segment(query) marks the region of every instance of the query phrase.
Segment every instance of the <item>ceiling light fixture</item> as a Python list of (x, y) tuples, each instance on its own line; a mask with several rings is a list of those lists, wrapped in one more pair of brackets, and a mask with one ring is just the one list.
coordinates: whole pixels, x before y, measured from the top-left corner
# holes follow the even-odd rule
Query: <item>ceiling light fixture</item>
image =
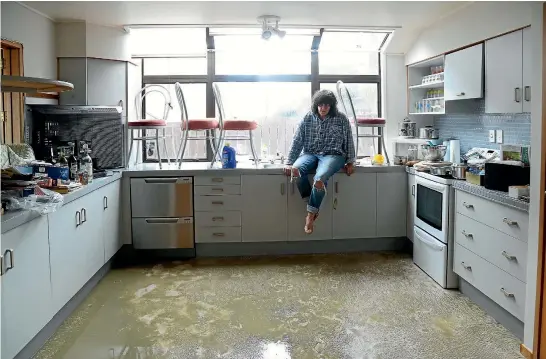
[(261, 36), (263, 40), (268, 40), (274, 35), (282, 39), (286, 34), (286, 32), (279, 29), (278, 24), (280, 20), (280, 17), (271, 15), (264, 15), (257, 18), (258, 22), (262, 25), (262, 32)]

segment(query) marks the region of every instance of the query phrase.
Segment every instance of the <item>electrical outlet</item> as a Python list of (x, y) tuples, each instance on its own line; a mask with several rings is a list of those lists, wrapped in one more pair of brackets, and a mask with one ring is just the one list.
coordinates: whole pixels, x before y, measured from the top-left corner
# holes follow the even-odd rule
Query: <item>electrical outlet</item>
[(489, 142), (491, 143), (495, 143), (496, 141), (496, 135), (495, 130), (489, 130)]
[(503, 130), (496, 130), (496, 141), (498, 144), (502, 144), (503, 142)]

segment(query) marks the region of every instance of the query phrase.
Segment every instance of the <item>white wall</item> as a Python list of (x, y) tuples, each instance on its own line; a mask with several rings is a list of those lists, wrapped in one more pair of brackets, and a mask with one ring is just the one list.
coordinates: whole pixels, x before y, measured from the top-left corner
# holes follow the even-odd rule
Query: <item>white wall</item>
[(80, 22), (65, 22), (57, 23), (55, 27), (56, 35), (56, 57), (86, 57), (86, 23), (82, 21)]
[(540, 180), (540, 171), (541, 163), (545, 160), (541, 155), (541, 135), (544, 124), (542, 120), (542, 82), (545, 70), (542, 66), (543, 38), (543, 18), (542, 1), (531, 5), (533, 14), (532, 18), (531, 33), (533, 41), (533, 67), (537, 72), (533, 79), (532, 88), (533, 99), (531, 113), (531, 145), (532, 149), (531, 160), (531, 191), (530, 198), (534, 199), (530, 204), (530, 221), (529, 225), (527, 282), (525, 316), (524, 343), (529, 349), (533, 349), (534, 324), (537, 272), (538, 253), (539, 217), (539, 198), (543, 194), (539, 193)]
[(392, 151), (392, 139), (398, 136), (398, 124), (403, 121), (407, 113), (406, 107), (407, 87), (406, 67), (404, 61), (404, 55), (386, 54), (382, 54), (381, 58), (382, 78), (382, 101), (383, 105), (382, 112), (383, 117), (387, 120), (386, 128), (387, 148), (391, 161), (392, 161), (394, 153)]
[(532, 12), (530, 2), (509, 2), (477, 2), (465, 7), (423, 31), (406, 55), (406, 64), (412, 64), (458, 48), (496, 36), (531, 24)]
[[(24, 76), (48, 78), (57, 79), (57, 70), (55, 52), (55, 27), (53, 21), (28, 9), (21, 5), (15, 2), (1, 2), (1, 37), (22, 43), (23, 45), (24, 67)], [(26, 103), (57, 103), (57, 100), (50, 100), (34, 98), (27, 98)]]
[(87, 23), (86, 40), (86, 56), (104, 59), (128, 61), (131, 59), (129, 44), (129, 34), (117, 28), (112, 27), (108, 27)]

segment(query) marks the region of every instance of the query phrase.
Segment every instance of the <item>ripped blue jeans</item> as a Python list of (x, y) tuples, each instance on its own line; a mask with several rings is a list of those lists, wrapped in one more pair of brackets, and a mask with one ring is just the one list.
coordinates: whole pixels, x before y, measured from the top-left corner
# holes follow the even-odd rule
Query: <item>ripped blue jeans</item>
[[(346, 159), (344, 156), (334, 155), (323, 155), (303, 154), (294, 162), (293, 167), (299, 169), (299, 177), (295, 178), (299, 192), (304, 199), (309, 198), (307, 207), (307, 211), (311, 213), (318, 213), (322, 202), (326, 194), (327, 183), (331, 176), (332, 176), (344, 167)], [(314, 170), (316, 170), (313, 180), (313, 185), (316, 181), (320, 181), (325, 185), (322, 189), (311, 185), (307, 175)]]

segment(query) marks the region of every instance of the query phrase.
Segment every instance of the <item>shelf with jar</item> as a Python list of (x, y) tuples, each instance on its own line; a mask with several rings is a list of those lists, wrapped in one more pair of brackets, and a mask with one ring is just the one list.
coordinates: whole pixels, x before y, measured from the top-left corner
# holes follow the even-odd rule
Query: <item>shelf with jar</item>
[(445, 113), (444, 89), (430, 89), (425, 93), (423, 98), (418, 100), (414, 102), (413, 108), (411, 110), (410, 114), (440, 114)]

